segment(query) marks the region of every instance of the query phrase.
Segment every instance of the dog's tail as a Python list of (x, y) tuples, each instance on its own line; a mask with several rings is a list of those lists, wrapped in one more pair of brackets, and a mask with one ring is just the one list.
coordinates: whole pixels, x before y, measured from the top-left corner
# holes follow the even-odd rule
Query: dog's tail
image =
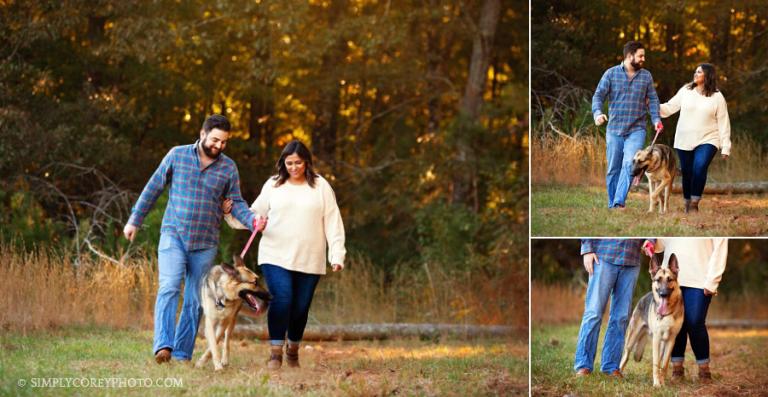
[(643, 331), (639, 337), (634, 347), (633, 357), (636, 362), (641, 362), (645, 348), (647, 342), (648, 336), (647, 332)]

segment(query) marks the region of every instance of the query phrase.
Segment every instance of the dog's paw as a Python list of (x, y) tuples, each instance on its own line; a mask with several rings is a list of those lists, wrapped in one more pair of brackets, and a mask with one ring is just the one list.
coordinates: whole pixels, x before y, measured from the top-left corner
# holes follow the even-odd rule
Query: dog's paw
[(221, 363), (214, 363), (214, 370), (217, 371), (222, 371), (224, 368)]
[(222, 359), (221, 362), (222, 367), (227, 367), (229, 365), (228, 360), (229, 359)]

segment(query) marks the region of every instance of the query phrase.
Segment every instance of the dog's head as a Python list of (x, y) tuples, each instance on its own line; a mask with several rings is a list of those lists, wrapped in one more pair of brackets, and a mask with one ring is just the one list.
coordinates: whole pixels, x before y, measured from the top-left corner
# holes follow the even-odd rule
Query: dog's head
[(660, 255), (654, 255), (651, 259), (649, 269), (652, 281), (652, 288), (654, 299), (657, 305), (657, 313), (662, 316), (669, 314), (669, 309), (668, 305), (670, 297), (678, 290), (678, 278), (679, 268), (677, 259), (675, 254), (671, 254), (667, 267), (662, 267), (661, 262)]
[(241, 299), (251, 308), (260, 314), (265, 312), (272, 297), (269, 293), (260, 286), (258, 282), (258, 276), (252, 271), (246, 267), (242, 259), (239, 255), (233, 255), (234, 266), (226, 264), (220, 265), (223, 270), (228, 277), (224, 284), (225, 293), (229, 299)]
[(660, 156), (657, 151), (653, 150), (653, 146), (648, 146), (647, 148), (640, 150), (634, 155), (633, 159), (633, 163), (632, 176), (636, 177), (641, 175), (645, 172), (650, 168), (652, 169), (654, 165), (658, 164), (660, 160)]

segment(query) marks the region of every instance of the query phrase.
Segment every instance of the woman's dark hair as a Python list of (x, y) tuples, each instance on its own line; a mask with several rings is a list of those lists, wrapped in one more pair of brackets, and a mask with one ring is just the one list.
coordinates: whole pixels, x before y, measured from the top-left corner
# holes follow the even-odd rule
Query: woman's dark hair
[[(702, 69), (704, 75), (703, 94), (708, 97), (718, 91), (716, 70), (714, 65), (707, 63), (703, 63), (697, 66)], [(698, 85), (692, 81), (688, 86), (689, 89), (693, 89)]]
[(285, 158), (293, 154), (297, 154), (305, 163), (305, 177), (309, 186), (313, 188), (315, 184), (315, 178), (319, 177), (315, 172), (313, 166), (312, 155), (309, 149), (299, 140), (292, 140), (284, 148), (279, 159), (276, 164), (277, 174), (274, 178), (276, 180), (275, 187), (277, 187), (285, 183), (290, 177), (285, 164)]

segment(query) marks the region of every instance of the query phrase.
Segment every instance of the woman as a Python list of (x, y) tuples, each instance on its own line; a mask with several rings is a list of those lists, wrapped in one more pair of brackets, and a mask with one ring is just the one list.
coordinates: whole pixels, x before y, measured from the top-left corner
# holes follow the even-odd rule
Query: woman
[[(273, 299), (270, 303), (267, 316), (270, 341), (270, 355), (267, 363), (268, 369), (279, 369), (282, 364), (284, 343), (287, 335), (288, 343), (285, 354), (288, 367), (299, 367), (298, 352), (307, 321), (309, 308), (320, 276), (326, 273), (326, 244), (328, 248), (328, 258), (334, 272), (342, 270), (346, 252), (344, 228), (333, 190), (326, 180), (314, 172), (311, 152), (301, 141), (293, 140), (285, 147), (276, 165), (277, 174), (268, 179), (251, 207), (255, 215), (266, 216), (268, 220), (259, 244), (258, 261)], [(231, 203), (225, 202), (223, 206), (227, 222), (234, 228), (246, 228), (228, 213)]]
[(679, 155), (682, 173), (683, 193), (685, 201), (685, 212), (697, 212), (707, 178), (708, 166), (719, 148), (725, 161), (728, 157), (731, 149), (730, 132), (730, 124), (725, 100), (718, 88), (715, 68), (712, 64), (703, 63), (696, 68), (692, 82), (684, 85), (669, 102), (660, 105), (660, 115), (665, 118), (679, 111), (680, 115), (675, 135), (674, 146)]
[(710, 358), (709, 340), (706, 324), (706, 318), (709, 305), (713, 296), (717, 294), (717, 289), (726, 265), (728, 249), (726, 238), (710, 238), (706, 239), (690, 238), (668, 238), (660, 241), (656, 248), (657, 252), (664, 252), (664, 266), (668, 263), (669, 257), (674, 253), (678, 259), (679, 267), (678, 283), (681, 287), (684, 306), (684, 321), (681, 329), (677, 336), (671, 354), (671, 359), (673, 366), (672, 379), (682, 379), (684, 375), (683, 363), (688, 339), (699, 367), (698, 379), (702, 382), (708, 382), (712, 379), (709, 366)]

